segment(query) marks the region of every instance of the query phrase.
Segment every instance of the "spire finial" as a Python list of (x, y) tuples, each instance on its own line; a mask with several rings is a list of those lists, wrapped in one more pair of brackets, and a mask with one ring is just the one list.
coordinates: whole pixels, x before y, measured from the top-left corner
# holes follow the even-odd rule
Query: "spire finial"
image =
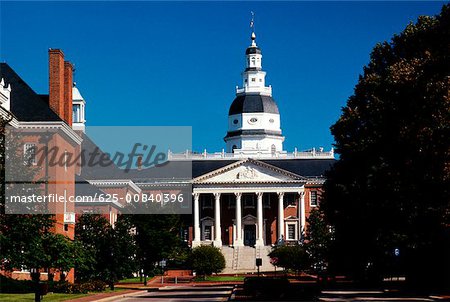
[(256, 38), (255, 32), (254, 17), (255, 15), (253, 11), (251, 11), (252, 19), (251, 17), (250, 25), (252, 32), (251, 34), (252, 46), (256, 46), (256, 40), (255, 42)]

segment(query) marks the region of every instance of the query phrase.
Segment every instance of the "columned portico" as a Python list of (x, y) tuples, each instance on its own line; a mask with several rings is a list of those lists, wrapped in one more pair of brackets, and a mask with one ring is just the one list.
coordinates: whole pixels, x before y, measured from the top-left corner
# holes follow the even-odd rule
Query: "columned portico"
[[(275, 244), (282, 234), (286, 240), (298, 240), (304, 225), (304, 210), (300, 209), (304, 202), (297, 194), (297, 199), (287, 198), (304, 191), (305, 181), (302, 177), (259, 161), (248, 159), (224, 167), (193, 179), (193, 189), (194, 231), (192, 245), (209, 244), (219, 247), (226, 245), (237, 247), (246, 245), (258, 247)], [(296, 227), (295, 232), (292, 232), (292, 227), (295, 223)], [(288, 226), (289, 225), (289, 237), (287, 234)], [(208, 225), (204, 224), (207, 218)]]
[(235, 219), (236, 223), (236, 227), (235, 236), (233, 244), (233, 246), (237, 247), (238, 246), (243, 246), (242, 231), (242, 220), (241, 201), (242, 193), (235, 193), (236, 199)]

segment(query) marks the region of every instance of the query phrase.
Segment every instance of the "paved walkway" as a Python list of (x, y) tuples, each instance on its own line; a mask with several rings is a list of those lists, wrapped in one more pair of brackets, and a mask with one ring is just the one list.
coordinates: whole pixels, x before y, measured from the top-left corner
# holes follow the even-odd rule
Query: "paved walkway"
[(120, 298), (125, 296), (129, 294), (136, 293), (136, 290), (120, 290), (122, 291), (104, 293), (100, 293), (79, 298), (75, 299), (67, 300), (64, 302), (90, 302), (95, 301), (106, 300), (104, 301), (111, 299), (111, 302), (115, 298)]
[(182, 286), (167, 286), (156, 291), (142, 292), (124, 297), (113, 301), (118, 302), (137, 302), (141, 301), (152, 302), (197, 302), (206, 301), (211, 302), (228, 301), (233, 289), (233, 286)]
[[(100, 293), (76, 299), (68, 300), (66, 302), (89, 302), (100, 301), (104, 302), (111, 301), (132, 301), (137, 301), (145, 296), (145, 301), (161, 301), (163, 298), (168, 301), (179, 301), (175, 298), (181, 295), (187, 295), (191, 297), (200, 297), (200, 302), (204, 297), (204, 301), (226, 301), (230, 295), (233, 287), (236, 284), (242, 284), (243, 281), (209, 282), (201, 282), (179, 283), (178, 284), (172, 283), (162, 282), (160, 275), (148, 280), (146, 287), (141, 283), (115, 284), (116, 289), (121, 288), (124, 290), (114, 292)], [(223, 300), (224, 289), (226, 288), (227, 299)], [(169, 290), (173, 294), (168, 294)], [(149, 295), (149, 290), (152, 291)], [(188, 301), (186, 300), (178, 300), (181, 301)]]

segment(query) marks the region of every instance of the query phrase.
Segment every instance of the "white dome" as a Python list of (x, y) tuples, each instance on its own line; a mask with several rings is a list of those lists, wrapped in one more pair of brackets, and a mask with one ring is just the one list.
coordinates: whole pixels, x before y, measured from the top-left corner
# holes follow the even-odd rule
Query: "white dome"
[(75, 85), (75, 83), (72, 90), (72, 100), (75, 101), (84, 101), (84, 99), (81, 95), (78, 89)]

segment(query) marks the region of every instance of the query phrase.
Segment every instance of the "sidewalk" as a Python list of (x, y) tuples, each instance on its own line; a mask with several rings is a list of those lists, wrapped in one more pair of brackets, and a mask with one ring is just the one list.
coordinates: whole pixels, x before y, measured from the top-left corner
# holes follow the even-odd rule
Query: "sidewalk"
[(147, 286), (145, 286), (141, 283), (116, 284), (115, 287), (118, 288), (138, 290), (146, 290), (152, 288), (178, 287), (183, 286), (190, 286), (194, 287), (199, 286), (213, 286), (230, 285), (243, 284), (243, 281), (211, 281), (189, 282), (181, 282), (177, 283), (171, 282), (162, 282), (161, 276), (156, 276), (147, 281)]
[(119, 298), (132, 295), (133, 294), (137, 294), (142, 291), (146, 292), (150, 290), (156, 290), (154, 291), (163, 290), (173, 290), (178, 287), (183, 288), (190, 287), (194, 287), (217, 286), (228, 285), (243, 284), (243, 281), (235, 281), (213, 282), (208, 281), (202, 282), (184, 282), (176, 284), (174, 283), (161, 283), (161, 276), (156, 276), (147, 281), (147, 286), (145, 286), (141, 283), (115, 284), (115, 288), (119, 289), (120, 288), (124, 290), (116, 292), (100, 293), (76, 299), (66, 300), (66, 302), (75, 302), (114, 301)]
[(67, 300), (64, 302), (84, 302), (103, 301), (113, 301), (113, 298), (120, 298), (124, 297), (129, 294), (138, 292), (135, 290), (122, 290), (117, 292), (99, 293), (75, 299)]

